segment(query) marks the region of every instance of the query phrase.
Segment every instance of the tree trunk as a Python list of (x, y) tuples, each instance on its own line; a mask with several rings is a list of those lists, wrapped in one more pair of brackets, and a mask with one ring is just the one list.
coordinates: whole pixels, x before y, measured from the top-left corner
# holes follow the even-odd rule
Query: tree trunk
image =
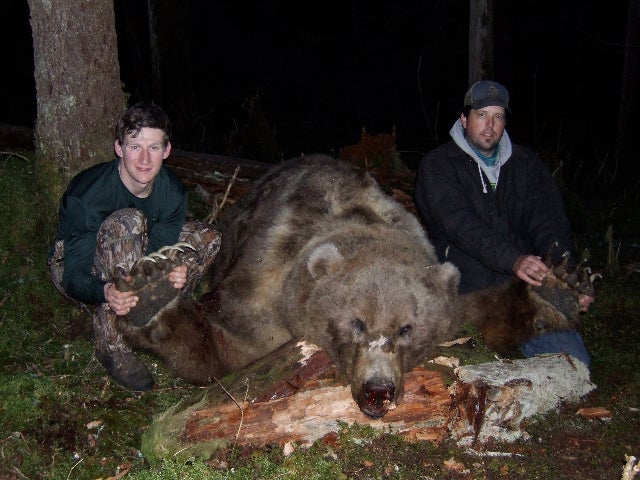
[(159, 104), (171, 119), (174, 130), (174, 136), (181, 139), (183, 145), (194, 134), (193, 121), (196, 116), (195, 97), (192, 80), (191, 53), (189, 29), (189, 1), (176, 2), (171, 0), (147, 0), (148, 9), (153, 93), (152, 100)]
[(469, 39), (469, 86), (480, 80), (489, 80), (493, 79), (493, 0), (470, 0)]
[(79, 171), (113, 156), (114, 126), (126, 105), (125, 95), (121, 88), (117, 49), (113, 0), (95, 0), (88, 2), (81, 0), (28, 0), (32, 26), (37, 100), (37, 117), (35, 129), (35, 142), (38, 164), (36, 170), (42, 177), (41, 184), (50, 191), (42, 193), (50, 197), (50, 205), (57, 205), (60, 195), (71, 177)]
[(639, 106), (638, 84), (640, 77), (640, 0), (629, 0), (628, 9), (626, 38), (619, 110), (617, 134), (617, 156), (621, 161), (624, 167), (621, 173), (624, 178), (635, 178), (640, 170), (636, 161), (631, 154), (636, 139), (634, 133), (638, 131), (639, 122), (637, 113)]

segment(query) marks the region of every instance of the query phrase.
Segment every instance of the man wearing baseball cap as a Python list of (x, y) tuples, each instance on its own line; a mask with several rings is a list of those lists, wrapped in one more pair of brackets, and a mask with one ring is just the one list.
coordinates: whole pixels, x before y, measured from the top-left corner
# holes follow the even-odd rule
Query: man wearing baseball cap
[[(440, 260), (454, 263), (461, 272), (459, 291), (465, 293), (503, 283), (516, 276), (530, 284), (540, 287), (542, 278), (549, 270), (541, 259), (554, 242), (558, 243), (557, 254), (571, 250), (570, 229), (561, 195), (551, 174), (533, 152), (512, 142), (505, 129), (509, 112), (509, 93), (502, 84), (492, 81), (481, 81), (472, 85), (466, 93), (462, 112), (450, 131), (451, 141), (427, 154), (420, 163), (416, 182), (415, 201)], [(566, 352), (590, 366), (590, 358), (578, 331), (545, 333), (520, 346), (522, 353), (528, 356), (544, 353)], [(586, 311), (594, 298), (582, 296), (581, 309)]]

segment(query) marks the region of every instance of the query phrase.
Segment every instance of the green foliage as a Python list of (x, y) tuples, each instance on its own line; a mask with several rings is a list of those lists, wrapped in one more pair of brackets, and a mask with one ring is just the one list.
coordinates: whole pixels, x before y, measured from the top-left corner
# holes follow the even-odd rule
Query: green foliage
[(0, 217), (4, 219), (11, 219), (12, 230), (7, 231), (6, 227), (1, 234), (1, 253), (4, 258), (9, 252), (13, 252), (22, 247), (25, 241), (33, 239), (36, 232), (38, 217), (34, 212), (33, 191), (33, 167), (32, 163), (23, 158), (16, 156), (12, 157), (0, 157), (0, 180), (1, 184), (0, 195)]

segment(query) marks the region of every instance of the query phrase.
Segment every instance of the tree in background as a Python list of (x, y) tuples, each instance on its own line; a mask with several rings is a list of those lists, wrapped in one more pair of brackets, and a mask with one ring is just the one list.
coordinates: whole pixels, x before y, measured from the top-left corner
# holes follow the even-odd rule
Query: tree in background
[(493, 80), (493, 45), (494, 41), (493, 36), (493, 0), (471, 0), (470, 5), (469, 28), (469, 62), (468, 83), (471, 85), (480, 80)]
[(624, 47), (624, 61), (621, 88), (616, 146), (617, 156), (624, 166), (622, 174), (637, 178), (640, 169), (635, 156), (638, 127), (638, 108), (640, 104), (640, 96), (638, 92), (638, 84), (640, 77), (640, 0), (629, 0), (627, 21), (626, 40)]
[(176, 2), (171, 0), (147, 0), (150, 44), (152, 89), (153, 98), (165, 111), (172, 120), (175, 135), (184, 138), (188, 138), (195, 118), (197, 118), (191, 61), (191, 50), (189, 38), (189, 1)]
[(31, 15), (37, 100), (37, 117), (35, 127), (35, 142), (37, 158), (37, 171), (48, 204), (55, 208), (64, 189), (72, 176), (91, 165), (113, 158), (114, 125), (126, 106), (126, 95), (121, 88), (113, 0), (28, 0)]

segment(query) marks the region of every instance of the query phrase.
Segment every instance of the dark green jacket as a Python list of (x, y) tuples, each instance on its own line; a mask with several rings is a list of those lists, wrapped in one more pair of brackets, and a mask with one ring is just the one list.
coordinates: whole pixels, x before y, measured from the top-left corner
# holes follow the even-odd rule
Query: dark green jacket
[(152, 193), (146, 198), (139, 198), (130, 193), (120, 179), (118, 171), (119, 159), (96, 165), (76, 175), (71, 181), (61, 201), (59, 213), (59, 224), (55, 240), (64, 240), (64, 273), (62, 283), (66, 293), (70, 296), (84, 303), (91, 304), (103, 303), (105, 300), (103, 291), (104, 283), (91, 273), (97, 244), (97, 233), (103, 221), (115, 211), (124, 208), (135, 208), (141, 210), (146, 217), (149, 238), (148, 251), (154, 251), (163, 246), (176, 243), (185, 219), (187, 203), (187, 191), (177, 176), (170, 170), (163, 166), (155, 180)]

